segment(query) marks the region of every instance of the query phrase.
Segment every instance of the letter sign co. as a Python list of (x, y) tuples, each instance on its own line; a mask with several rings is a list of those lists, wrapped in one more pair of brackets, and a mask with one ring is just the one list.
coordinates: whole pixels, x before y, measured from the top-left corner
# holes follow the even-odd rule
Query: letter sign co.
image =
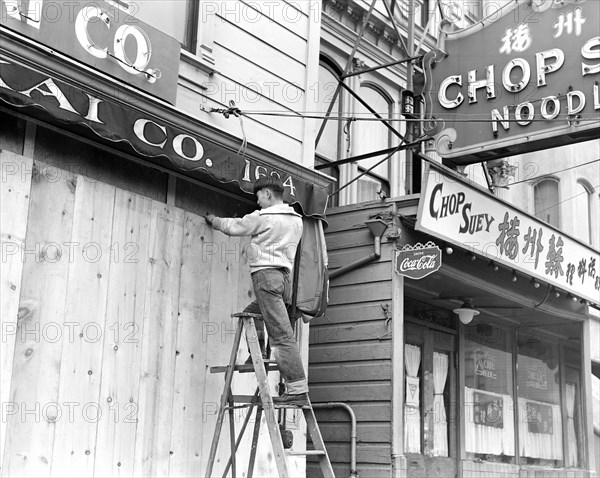
[(421, 279), (438, 270), (441, 266), (441, 250), (433, 242), (428, 242), (424, 245), (418, 243), (415, 245), (406, 245), (401, 249), (396, 252), (396, 273), (412, 279)]
[(177, 40), (138, 19), (135, 15), (140, 7), (135, 2), (106, 0), (85, 0), (74, 2), (63, 2), (36, 0), (25, 2), (14, 0), (0, 0), (0, 24), (5, 27), (68, 56), (95, 69), (160, 98), (174, 105), (176, 97), (181, 45)]

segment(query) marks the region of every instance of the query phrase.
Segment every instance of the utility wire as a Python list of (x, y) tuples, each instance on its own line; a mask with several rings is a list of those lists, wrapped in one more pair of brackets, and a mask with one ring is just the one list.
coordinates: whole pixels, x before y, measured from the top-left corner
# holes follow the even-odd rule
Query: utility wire
[[(478, 118), (472, 114), (464, 114), (464, 119), (458, 118), (454, 118), (450, 120), (442, 118), (391, 118), (359, 117), (360, 113), (356, 113), (338, 116), (332, 115), (327, 117), (319, 113), (301, 113), (295, 112), (289, 113), (258, 111), (242, 111), (241, 115), (250, 116), (266, 116), (311, 119), (326, 119), (347, 122), (350, 118), (354, 121), (375, 121), (379, 122), (383, 121), (392, 122), (429, 122), (433, 121), (446, 122), (480, 123), (499, 122), (508, 122), (513, 123), (519, 121), (523, 122), (523, 119), (511, 118), (507, 119), (501, 118), (491, 118), (488, 116)], [(600, 118), (595, 113), (588, 116), (577, 115), (580, 117), (575, 118), (571, 115), (560, 115), (552, 119), (538, 118), (527, 119), (528, 122), (555, 122), (578, 121), (585, 121), (594, 120), (600, 123)], [(365, 115), (371, 113), (361, 113)]]
[[(589, 192), (588, 191), (584, 191), (582, 192), (577, 194), (564, 200), (559, 202), (560, 203), (555, 204), (537, 212), (536, 215), (542, 212), (544, 212), (558, 206), (563, 203), (585, 194), (589, 194)], [(592, 191), (596, 190), (596, 189), (600, 188), (600, 184), (596, 186), (592, 187)]]
[(584, 166), (595, 163), (600, 161), (600, 157), (599, 159), (594, 160), (584, 163), (565, 168), (560, 170), (554, 171), (530, 178), (518, 181), (508, 184), (510, 186), (526, 182), (532, 181), (537, 179), (546, 177), (563, 172), (569, 170)]

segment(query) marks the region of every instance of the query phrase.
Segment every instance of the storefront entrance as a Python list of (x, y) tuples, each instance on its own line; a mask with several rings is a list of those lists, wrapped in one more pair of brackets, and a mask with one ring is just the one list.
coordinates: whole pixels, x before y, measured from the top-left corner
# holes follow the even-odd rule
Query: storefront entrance
[(457, 470), (457, 411), (456, 340), (456, 332), (444, 327), (419, 323), (406, 322), (405, 327), (405, 345), (404, 349), (405, 371), (404, 446), (407, 463), (407, 477), (412, 478), (428, 478), (455, 477)]

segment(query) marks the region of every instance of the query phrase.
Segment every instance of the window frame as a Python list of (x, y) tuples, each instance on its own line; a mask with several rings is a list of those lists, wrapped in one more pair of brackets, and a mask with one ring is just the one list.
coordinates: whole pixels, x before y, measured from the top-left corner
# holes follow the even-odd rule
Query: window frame
[(594, 189), (589, 182), (581, 178), (576, 181), (576, 184), (581, 186), (585, 191), (586, 195), (587, 209), (587, 217), (588, 227), (587, 236), (584, 241), (588, 244), (593, 245), (593, 217), (592, 213), (593, 205), (593, 193)]
[[(552, 176), (545, 177), (537, 181), (532, 184), (533, 196), (533, 215), (537, 218), (552, 226), (560, 229), (562, 221), (561, 208), (561, 196), (560, 179)], [(556, 203), (550, 206), (546, 205), (546, 207), (538, 212), (536, 201), (537, 190), (543, 183), (554, 183), (556, 186)], [(546, 211), (552, 210), (556, 208), (556, 224), (554, 224), (550, 221), (541, 217), (540, 214)]]
[[(565, 468), (567, 454), (571, 445), (567, 440), (566, 429), (566, 393), (567, 377), (565, 371), (567, 367), (574, 369), (579, 368), (579, 396), (576, 400), (575, 407), (578, 414), (583, 413), (584, 407), (582, 386), (584, 368), (581, 353), (573, 362), (567, 362), (567, 358), (572, 356), (573, 350), (577, 350), (577, 345), (572, 343), (564, 343), (561, 336), (546, 333), (538, 327), (535, 332), (543, 341), (557, 345), (558, 354), (560, 406), (563, 416), (563, 447), (563, 454), (562, 465), (554, 464), (552, 469), (556, 470)], [(514, 412), (515, 426), (514, 431), (514, 465), (519, 466), (548, 466), (547, 463), (527, 463), (521, 455), (521, 438), (518, 427), (519, 420), (523, 420), (523, 411), (519, 409), (518, 402), (518, 356), (519, 352), (518, 339), (518, 327), (514, 327), (502, 320), (494, 321), (493, 325), (507, 332), (510, 338), (512, 361)], [(466, 366), (465, 350), (467, 337), (466, 332), (467, 326), (461, 325), (462, 331), (459, 335), (459, 353), (460, 369), (458, 378), (461, 408), (465, 408)], [(577, 443), (579, 465), (569, 468), (580, 470), (588, 466), (589, 459), (585, 442), (585, 432), (582, 421), (579, 421), (576, 430), (577, 437), (582, 441)], [(471, 459), (466, 452), (465, 441), (465, 421), (468, 415), (464, 412), (460, 423), (461, 459)], [(496, 463), (496, 460), (482, 460), (486, 463)], [(584, 340), (583, 334), (581, 330), (580, 341)]]

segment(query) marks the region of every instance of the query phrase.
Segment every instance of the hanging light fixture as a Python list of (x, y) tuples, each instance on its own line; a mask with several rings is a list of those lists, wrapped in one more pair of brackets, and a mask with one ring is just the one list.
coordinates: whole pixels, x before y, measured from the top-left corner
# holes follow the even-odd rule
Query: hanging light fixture
[(459, 308), (454, 309), (453, 312), (457, 314), (461, 323), (466, 325), (470, 323), (473, 319), (473, 317), (481, 313), (473, 307), (470, 299), (466, 299), (463, 303), (463, 305)]

